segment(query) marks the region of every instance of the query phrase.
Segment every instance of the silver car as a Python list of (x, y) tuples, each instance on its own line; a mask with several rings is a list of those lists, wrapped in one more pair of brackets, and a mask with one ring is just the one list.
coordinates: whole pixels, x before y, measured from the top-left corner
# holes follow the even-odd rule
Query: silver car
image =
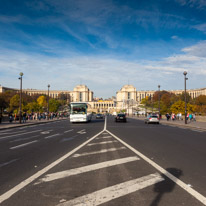
[(145, 120), (145, 124), (153, 123), (158, 124), (159, 124), (159, 117), (156, 115), (148, 115), (146, 119)]

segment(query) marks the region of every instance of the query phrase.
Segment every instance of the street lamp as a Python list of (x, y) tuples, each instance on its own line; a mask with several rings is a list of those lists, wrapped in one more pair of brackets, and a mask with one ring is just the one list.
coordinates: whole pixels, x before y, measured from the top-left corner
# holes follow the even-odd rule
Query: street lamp
[(23, 74), (21, 71), (19, 75), (21, 76), (18, 78), (20, 81), (20, 96), (19, 109), (19, 122), (21, 125), (22, 114), (22, 110), (21, 112), (22, 108), (22, 78)]
[(159, 116), (159, 120), (160, 118), (160, 85), (158, 85), (159, 92), (158, 93), (158, 106)]
[(186, 80), (188, 80), (188, 78), (186, 78), (187, 73), (185, 70), (183, 74), (184, 76), (184, 83), (185, 97), (185, 124), (187, 124), (187, 104), (186, 91)]
[(50, 84), (48, 84), (48, 103), (47, 114), (47, 118), (49, 121), (49, 92)]

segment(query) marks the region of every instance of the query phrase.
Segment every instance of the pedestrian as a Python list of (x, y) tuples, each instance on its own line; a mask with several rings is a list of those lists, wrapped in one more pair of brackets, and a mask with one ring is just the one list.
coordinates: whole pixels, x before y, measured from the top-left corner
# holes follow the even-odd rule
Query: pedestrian
[(170, 116), (167, 112), (166, 117), (168, 122), (170, 118)]
[(25, 111), (23, 114), (23, 123), (26, 123), (26, 117), (27, 115)]
[(186, 120), (189, 120), (189, 112), (186, 117)]
[(182, 120), (182, 113), (179, 113), (179, 119)]
[(176, 114), (172, 113), (172, 118), (173, 122), (175, 119), (175, 115)]
[(9, 113), (9, 121), (11, 124), (13, 120), (13, 116), (12, 113)]
[(193, 118), (193, 115), (191, 114), (189, 114), (189, 117), (190, 123)]
[(17, 119), (17, 114), (15, 112), (14, 118), (15, 124)]
[(193, 114), (193, 121), (196, 121), (196, 116), (197, 115)]

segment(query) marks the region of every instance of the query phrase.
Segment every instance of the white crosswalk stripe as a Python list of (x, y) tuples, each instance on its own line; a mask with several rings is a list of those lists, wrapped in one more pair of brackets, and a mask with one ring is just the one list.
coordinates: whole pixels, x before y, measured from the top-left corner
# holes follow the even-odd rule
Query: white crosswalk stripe
[(163, 181), (164, 179), (160, 174), (156, 173), (155, 174), (151, 174), (143, 177), (132, 180), (122, 183), (99, 190), (90, 194), (85, 195), (74, 199), (69, 201), (64, 202), (57, 205), (58, 206), (69, 206), (73, 205), (78, 206), (89, 206), (94, 205), (96, 206), (107, 202), (117, 198), (121, 197), (152, 185), (157, 183)]
[(130, 162), (139, 160), (139, 158), (135, 156), (131, 157), (129, 157), (118, 159), (107, 161), (95, 164), (89, 165), (82, 167), (69, 170), (55, 173), (46, 175), (47, 176), (43, 178), (38, 181), (35, 185), (43, 182), (47, 182), (63, 178), (79, 174), (96, 170), (104, 168), (113, 166)]
[(104, 149), (97, 151), (91, 152), (87, 152), (79, 154), (75, 154), (71, 157), (77, 157), (90, 155), (103, 153), (116, 151), (119, 150), (126, 149), (126, 147), (119, 147), (121, 148), (116, 148)]
[(103, 142), (91, 143), (86, 146), (88, 146), (99, 145), (112, 143), (117, 142), (119, 142), (115, 140), (113, 141), (107, 141)]

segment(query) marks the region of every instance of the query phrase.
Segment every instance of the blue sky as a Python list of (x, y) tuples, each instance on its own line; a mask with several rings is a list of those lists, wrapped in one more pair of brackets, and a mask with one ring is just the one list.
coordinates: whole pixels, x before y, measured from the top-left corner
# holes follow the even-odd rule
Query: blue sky
[(116, 91), (120, 90), (122, 86), (129, 83), (135, 86), (139, 90), (157, 90), (157, 85), (161, 84), (161, 89), (170, 90), (183, 89), (183, 71), (187, 70), (189, 79), (187, 83), (189, 89), (206, 87), (206, 0), (200, 0), (76, 0), (0, 0), (0, 84), (9, 87), (19, 88), (19, 82), (18, 77), (20, 72), (24, 72), (23, 81), (23, 88), (44, 89), (50, 84), (52, 90), (72, 90), (78, 84), (85, 84), (94, 92), (94, 96), (106, 98), (116, 95)]

